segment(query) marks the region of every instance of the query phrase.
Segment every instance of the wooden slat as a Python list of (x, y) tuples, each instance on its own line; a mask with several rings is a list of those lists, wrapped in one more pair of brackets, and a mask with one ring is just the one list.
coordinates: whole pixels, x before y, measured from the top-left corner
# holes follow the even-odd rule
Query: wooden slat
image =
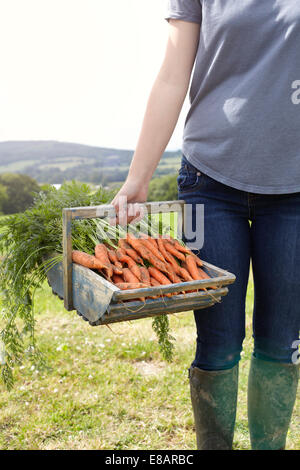
[[(115, 215), (115, 208), (111, 205), (102, 205), (98, 206), (77, 207), (64, 209), (70, 211), (72, 219), (102, 218)], [(163, 213), (174, 212), (182, 212), (184, 207), (184, 201), (179, 200), (177, 201), (149, 202), (142, 204), (151, 214)]]
[(109, 308), (109, 312), (102, 317), (96, 324), (98, 325), (102, 325), (121, 321), (125, 321), (151, 317), (158, 315), (166, 314), (170, 314), (198, 309), (207, 308), (215, 304), (215, 301), (210, 299), (205, 299), (194, 302), (180, 299), (173, 299), (173, 302), (166, 305), (164, 302), (153, 306), (151, 309), (134, 308), (133, 305), (131, 313), (128, 309), (126, 311), (122, 310), (115, 311), (113, 305)]
[[(105, 313), (110, 303), (114, 291), (119, 289), (117, 287), (110, 283), (94, 272), (82, 266), (73, 263), (72, 275), (73, 287), (73, 295), (72, 299), (73, 303), (73, 308), (80, 311), (85, 317), (94, 322), (100, 319)], [(51, 268), (47, 273), (48, 282), (52, 288), (53, 293), (57, 294), (60, 298), (64, 298), (63, 265), (61, 262)]]
[(144, 311), (151, 312), (153, 309), (160, 308), (162, 311), (169, 306), (176, 305), (174, 304), (181, 305), (184, 303), (188, 304), (212, 300), (215, 301), (221, 297), (227, 295), (229, 289), (224, 287), (212, 291), (201, 291), (184, 294), (173, 295), (172, 297), (161, 297), (158, 299), (146, 299), (145, 302), (139, 301), (138, 300), (129, 302), (120, 302), (116, 304), (111, 303), (108, 309), (108, 313), (115, 313), (123, 311), (125, 315), (125, 313), (130, 313), (130, 311), (135, 309), (142, 312)]
[(203, 262), (203, 267), (211, 277), (211, 279), (199, 280), (159, 286), (155, 287), (153, 286), (147, 288), (117, 291), (114, 294), (112, 300), (116, 302), (123, 300), (131, 299), (141, 297), (160, 295), (166, 295), (164, 294), (185, 291), (190, 291), (196, 289), (206, 288), (229, 285), (235, 281), (235, 276), (232, 274), (222, 269), (216, 267), (204, 261)]
[(204, 288), (209, 288), (213, 286), (220, 285), (220, 286), (227, 285), (231, 283), (229, 279), (225, 277), (221, 277), (211, 280), (204, 280), (185, 282), (174, 284), (165, 285), (159, 286), (154, 286), (147, 288), (141, 288), (137, 289), (125, 290), (116, 291), (113, 296), (113, 301), (118, 302), (124, 300), (142, 297), (161, 295), (165, 295), (169, 293), (173, 293), (177, 292), (188, 291)]
[(63, 261), (64, 283), (64, 305), (66, 309), (70, 311), (74, 309), (73, 305), (72, 284), (72, 240), (71, 236), (72, 224), (72, 219), (70, 211), (68, 209), (64, 209), (63, 212)]

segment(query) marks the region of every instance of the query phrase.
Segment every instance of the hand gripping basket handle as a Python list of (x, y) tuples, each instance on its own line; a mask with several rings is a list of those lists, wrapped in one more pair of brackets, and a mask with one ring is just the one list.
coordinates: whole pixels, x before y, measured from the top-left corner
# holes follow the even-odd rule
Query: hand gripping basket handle
[[(99, 218), (103, 218), (108, 216), (112, 217), (116, 214), (113, 205), (101, 205), (97, 206), (69, 208), (63, 209), (63, 273), (64, 295), (64, 305), (67, 310), (73, 310), (72, 264), (72, 220)], [(153, 214), (176, 212), (180, 215), (180, 223), (183, 229), (184, 227), (184, 200), (179, 200), (177, 201), (172, 201), (150, 202), (142, 204), (142, 207), (146, 209), (148, 213)]]

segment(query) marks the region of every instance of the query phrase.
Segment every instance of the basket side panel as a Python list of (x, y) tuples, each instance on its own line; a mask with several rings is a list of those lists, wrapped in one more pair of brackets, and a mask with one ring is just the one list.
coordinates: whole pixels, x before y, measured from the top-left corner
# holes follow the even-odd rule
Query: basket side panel
[[(74, 309), (76, 310), (88, 320), (91, 322), (96, 322), (104, 315), (110, 303), (114, 290), (114, 286), (110, 287), (110, 284), (92, 271), (81, 266), (73, 264), (72, 282), (73, 286), (73, 301)], [(62, 299), (64, 294), (63, 283), (63, 269), (62, 262), (52, 268), (47, 275), (49, 283), (54, 293)]]
[(100, 319), (106, 311), (110, 303), (114, 290), (108, 282), (103, 282), (105, 280), (90, 270), (78, 265), (73, 264), (73, 296), (74, 308), (81, 314), (91, 322), (94, 322)]

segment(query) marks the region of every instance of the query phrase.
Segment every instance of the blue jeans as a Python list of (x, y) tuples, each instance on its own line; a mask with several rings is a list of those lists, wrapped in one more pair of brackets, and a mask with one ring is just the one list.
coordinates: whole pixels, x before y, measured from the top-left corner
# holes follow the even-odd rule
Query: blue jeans
[(204, 204), (204, 244), (200, 253), (201, 258), (236, 275), (236, 282), (229, 286), (229, 292), (220, 303), (206, 309), (202, 309), (194, 312), (197, 330), (197, 342), (195, 359), (192, 365), (205, 370), (216, 370), (229, 369), (239, 362), (245, 333), (245, 304), (250, 262), (252, 266), (254, 285), (253, 335), (254, 341), (254, 355), (263, 359), (285, 363), (291, 363), (299, 337), (300, 321), (300, 193), (277, 195), (263, 195), (249, 193), (232, 188), (216, 181), (202, 173), (187, 161), (183, 156), (178, 178), (178, 186), (179, 198), (192, 205), (194, 218), (196, 204)]

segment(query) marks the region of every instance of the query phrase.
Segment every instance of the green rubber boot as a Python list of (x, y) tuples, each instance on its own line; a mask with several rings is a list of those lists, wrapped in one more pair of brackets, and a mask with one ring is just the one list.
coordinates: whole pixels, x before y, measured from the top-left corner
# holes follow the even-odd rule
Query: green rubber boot
[(191, 398), (194, 416), (198, 450), (230, 450), (232, 447), (236, 414), (238, 383), (238, 364), (231, 369), (218, 371), (208, 371), (200, 369), (196, 367), (191, 367), (189, 371)]
[(285, 448), (286, 438), (296, 397), (299, 374), (299, 366), (292, 364), (285, 364), (259, 359), (252, 356), (248, 385), (248, 418), (251, 444), (252, 450), (281, 450)]

